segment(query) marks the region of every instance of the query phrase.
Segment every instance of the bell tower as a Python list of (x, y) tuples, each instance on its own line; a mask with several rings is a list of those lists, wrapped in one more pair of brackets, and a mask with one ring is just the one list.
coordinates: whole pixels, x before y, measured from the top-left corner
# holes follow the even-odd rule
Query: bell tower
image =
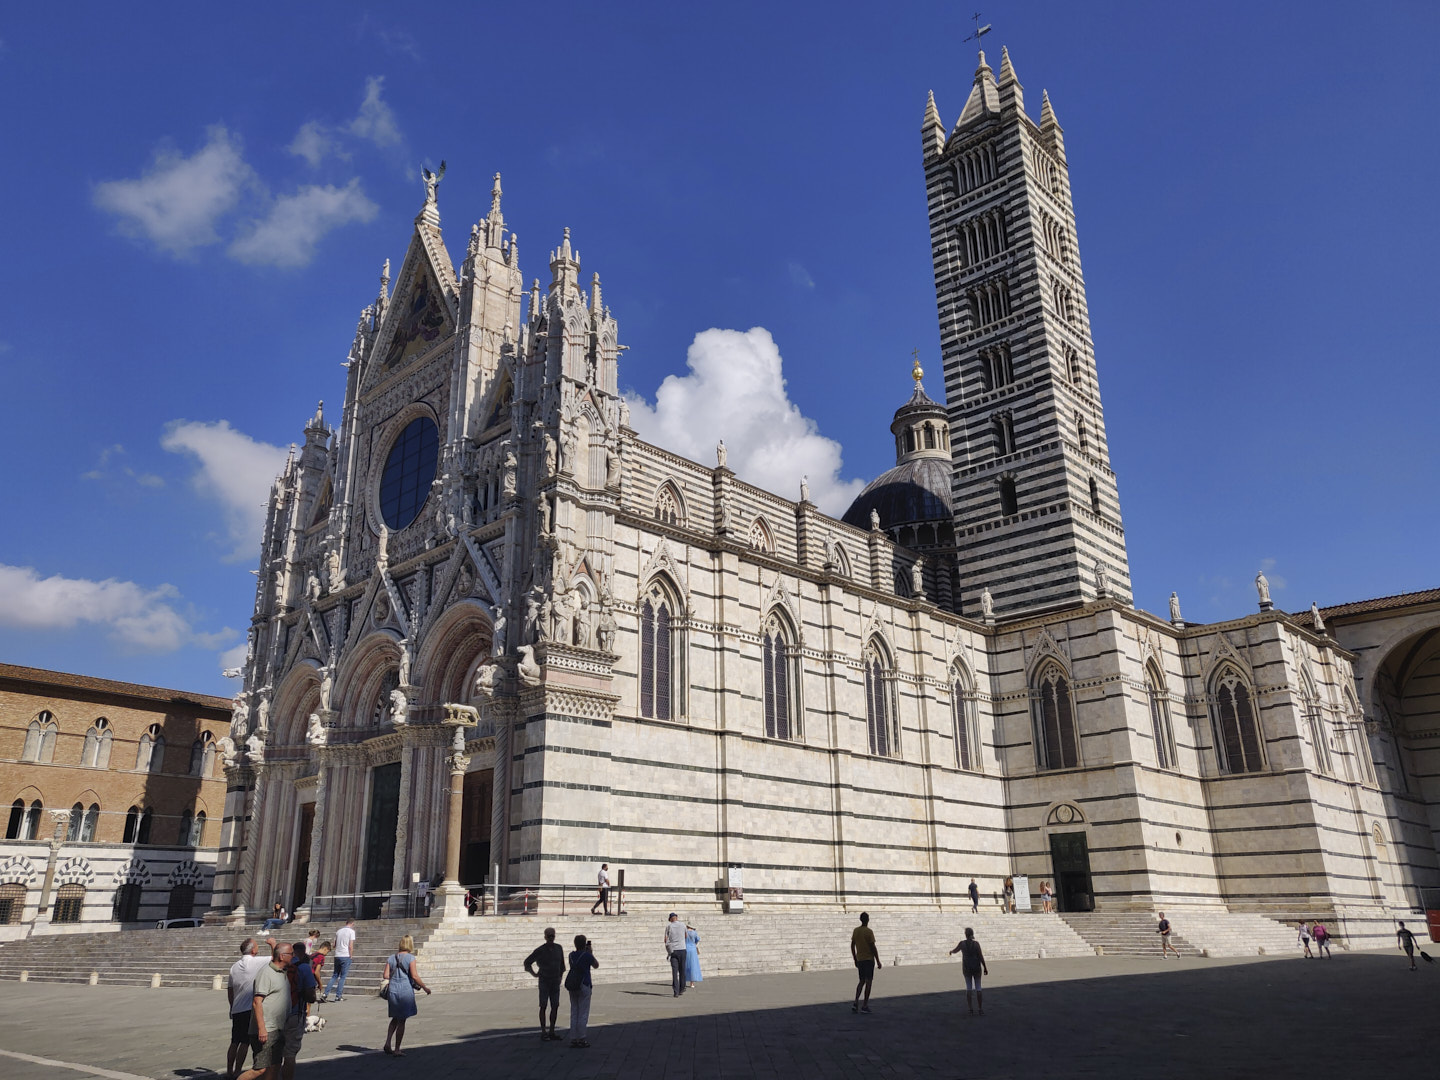
[(951, 431), (952, 488), (963, 614), (980, 616), (982, 590), (988, 588), (999, 616), (1063, 608), (1105, 595), (1129, 604), (1131, 587), (1116, 480), (1110, 463), (1077, 241), (1063, 135), (1046, 95), (1038, 125), (1025, 113), (1022, 87), (1004, 50), (998, 81), (981, 51), (969, 98), (948, 135), (931, 94), (922, 123), (923, 153), (947, 405)]

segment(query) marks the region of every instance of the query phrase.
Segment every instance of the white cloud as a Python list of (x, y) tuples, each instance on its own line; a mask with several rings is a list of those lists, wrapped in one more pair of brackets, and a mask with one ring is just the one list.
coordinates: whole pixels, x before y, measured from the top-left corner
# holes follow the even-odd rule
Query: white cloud
[(331, 130), (317, 121), (311, 120), (302, 125), (287, 150), (292, 154), (303, 158), (313, 167), (318, 167), (326, 157), (333, 155), (347, 160), (349, 156)]
[(233, 429), (226, 420), (211, 423), (176, 421), (169, 425), (160, 443), (168, 451), (192, 455), (200, 465), (192, 481), (197, 491), (221, 504), (225, 516), (227, 533), (234, 546), (229, 558), (240, 560), (256, 558), (270, 487), (284, 464), (286, 450), (254, 439)]
[[(123, 445), (117, 443), (101, 451), (95, 468), (80, 475), (83, 479), (99, 481), (123, 476), (144, 487), (155, 488), (165, 487), (165, 482), (163, 478), (152, 473), (138, 471), (121, 460), (127, 453)], [(112, 463), (118, 466), (118, 472), (111, 469)]]
[(34, 568), (0, 564), (0, 624), (26, 630), (67, 630), (84, 623), (106, 626), (113, 640), (136, 651), (169, 653), (195, 638), (189, 623), (171, 604), (179, 592), (168, 584), (149, 589), (132, 582), (109, 579), (98, 581), (54, 575), (42, 578)]
[(812, 276), (804, 265), (796, 261), (790, 261), (788, 265), (788, 271), (792, 284), (806, 290), (813, 290), (817, 287)]
[(275, 200), (266, 218), (252, 223), (229, 247), (229, 254), (241, 262), (286, 267), (304, 266), (314, 257), (317, 243), (330, 230), (353, 221), (369, 222), (378, 213), (378, 206), (361, 192), (360, 182), (357, 177), (342, 188), (331, 185), (311, 185)]
[(139, 179), (105, 181), (94, 186), (95, 205), (118, 216), (122, 232), (150, 239), (159, 248), (175, 255), (186, 255), (194, 248), (219, 241), (215, 226), (218, 219), (235, 207), (244, 189), (257, 183), (253, 170), (244, 162), (238, 141), (222, 125), (209, 128), (207, 144), (188, 158), (171, 149), (158, 150), (152, 167)]
[(864, 483), (840, 478), (842, 448), (839, 442), (821, 435), (815, 422), (807, 417), (788, 398), (780, 353), (768, 330), (758, 327), (745, 332), (712, 328), (697, 334), (687, 353), (688, 376), (669, 375), (657, 389), (654, 407), (638, 395), (628, 394), (633, 426), (646, 440), (699, 461), (713, 461), (716, 443), (723, 438), (729, 451), (728, 463), (743, 480), (791, 498), (798, 498), (801, 476), (808, 476), (813, 500), (828, 514), (842, 514)]
[(383, 75), (367, 78), (365, 95), (358, 113), (346, 129), (353, 135), (370, 141), (380, 147), (399, 144), (402, 140), (394, 112), (381, 96), (384, 82)]

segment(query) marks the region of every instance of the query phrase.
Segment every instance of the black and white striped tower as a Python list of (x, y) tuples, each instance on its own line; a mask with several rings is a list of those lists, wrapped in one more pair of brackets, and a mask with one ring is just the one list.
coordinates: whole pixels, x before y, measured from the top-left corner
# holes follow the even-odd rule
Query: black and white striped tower
[(1116, 481), (1109, 459), (1061, 129), (1046, 95), (1038, 125), (1025, 114), (1022, 87), (1004, 51), (998, 83), (982, 52), (969, 98), (948, 136), (932, 96), (926, 105), (922, 138), (946, 393), (952, 435), (953, 491), (963, 614), (980, 616), (982, 591), (988, 587), (998, 616), (1055, 610), (1105, 596), (1130, 604), (1131, 587)]

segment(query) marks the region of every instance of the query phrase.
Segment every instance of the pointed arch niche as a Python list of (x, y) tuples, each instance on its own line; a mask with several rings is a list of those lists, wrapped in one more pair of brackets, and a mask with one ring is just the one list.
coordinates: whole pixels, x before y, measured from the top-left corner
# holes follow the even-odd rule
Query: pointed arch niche
[(687, 652), (679, 589), (665, 575), (653, 576), (639, 597), (639, 712), (642, 717), (665, 720), (679, 719), (685, 715)]
[(1038, 667), (1034, 676), (1031, 691), (1037, 771), (1077, 768), (1080, 763), (1079, 738), (1069, 674), (1057, 659), (1052, 658), (1045, 661)]
[(862, 654), (869, 753), (880, 756), (898, 756), (898, 734), (896, 722), (895, 671), (891, 653), (881, 637), (877, 633), (869, 639)]
[(955, 744), (956, 766), (962, 770), (978, 772), (982, 771), (978, 721), (978, 701), (974, 677), (963, 662), (957, 658), (951, 665), (950, 677), (953, 729)]
[(1225, 662), (1220, 665), (1212, 676), (1208, 694), (1214, 732), (1218, 764), (1221, 772), (1234, 774), (1258, 772), (1266, 768), (1252, 689), (1246, 676), (1233, 663)]
[(771, 610), (763, 625), (761, 641), (763, 701), (765, 736), (781, 740), (796, 740), (800, 738), (800, 719), (802, 715), (798, 635), (788, 615), (778, 606)]

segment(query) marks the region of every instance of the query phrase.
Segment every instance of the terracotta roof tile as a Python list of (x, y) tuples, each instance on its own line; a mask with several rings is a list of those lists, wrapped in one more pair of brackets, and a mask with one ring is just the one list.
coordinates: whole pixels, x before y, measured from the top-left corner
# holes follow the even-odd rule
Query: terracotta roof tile
[[(1364, 614), (1423, 604), (1440, 602), (1440, 589), (1432, 589), (1352, 602), (1320, 608), (1322, 618), (1329, 620), (1335, 617)], [(1309, 626), (1312, 621), (1310, 612), (1306, 611), (1292, 615), (1292, 620), (1301, 625)]]
[(207, 708), (228, 711), (233, 707), (229, 699), (209, 695), (105, 679), (88, 676), (0, 663), (0, 680), (35, 683), (52, 687), (121, 695), (150, 701), (191, 703)]

